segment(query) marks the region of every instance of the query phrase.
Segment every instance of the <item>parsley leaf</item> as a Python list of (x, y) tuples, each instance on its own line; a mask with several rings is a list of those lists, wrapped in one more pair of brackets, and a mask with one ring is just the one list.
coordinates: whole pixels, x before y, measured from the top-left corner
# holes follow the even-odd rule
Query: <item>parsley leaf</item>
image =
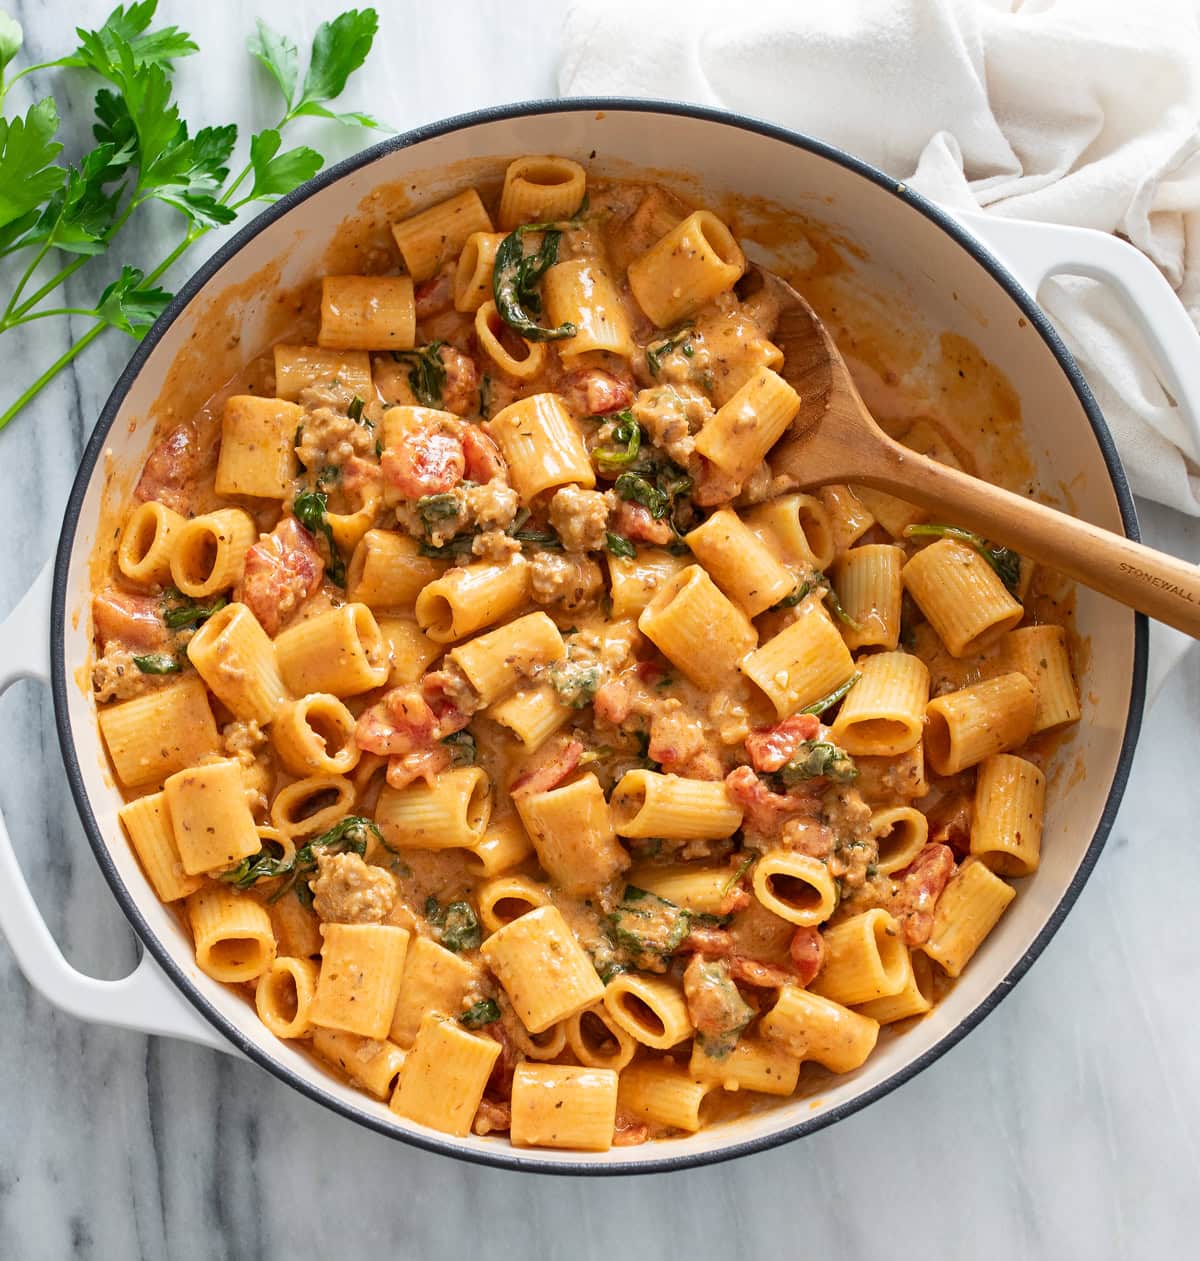
[(19, 52), (23, 42), (23, 30), (19, 23), (6, 13), (0, 11), (0, 77), (5, 68)]
[(54, 99), (47, 97), (31, 106), (23, 118), (17, 116), (10, 121), (0, 118), (0, 227), (24, 219), (62, 186), (66, 179), (66, 171), (52, 162), (64, 147), (54, 139), (60, 121)]
[(260, 18), (256, 22), (256, 32), (248, 41), (248, 50), (271, 74), (279, 88), (286, 107), (290, 108), (295, 95), (299, 74), (298, 47), (287, 36), (275, 31)]
[[(229, 172), (239, 132), (234, 125), (205, 127), (193, 133), (182, 117), (172, 86), (175, 60), (198, 51), (190, 35), (173, 25), (152, 29), (158, 0), (134, 0), (116, 7), (97, 29), (76, 29), (77, 45), (65, 56), (8, 76), (5, 72), (24, 44), (20, 23), (0, 12), (0, 102), (11, 85), (32, 71), (54, 65), (93, 72), (106, 82), (95, 94), (94, 147), (71, 166), (59, 165), (58, 113), (53, 99), (39, 101), (23, 115), (0, 121), (0, 258), (26, 248), (36, 252), (16, 280), (0, 315), (0, 335), (31, 320), (70, 314), (91, 316), (96, 322), (0, 414), (1, 429), (109, 326), (138, 336), (158, 315), (169, 296), (155, 283), (187, 249), (210, 230), (232, 222), (245, 203), (274, 200), (313, 176), (323, 159), (310, 147), (283, 148), (283, 127), (302, 116), (324, 117), (369, 126), (379, 125), (361, 112), (338, 114), (328, 107), (369, 54), (379, 25), (374, 9), (352, 10), (319, 25), (302, 85), (298, 50), (291, 40), (260, 23), (248, 49), (274, 79), (287, 104), (278, 123), (251, 138), (249, 160), (235, 176)], [(126, 267), (94, 306), (52, 307), (43, 301), (109, 245), (142, 204), (157, 201), (174, 207), (187, 221), (182, 238), (154, 265)], [(46, 278), (39, 266), (53, 248), (74, 256)]]
[[(48, 202), (33, 231), (20, 241), (20, 246), (42, 241), (76, 255), (89, 255), (103, 252), (107, 247), (107, 237), (115, 223), (133, 150), (110, 143), (102, 144), (84, 156), (78, 167), (68, 167), (66, 184)], [(118, 181), (118, 186), (110, 191), (107, 186)]]
[(320, 533), (325, 537), (330, 555), (327, 570), (330, 581), (344, 588), (346, 580), (345, 563), (338, 550), (332, 529), (327, 519), (327, 495), (320, 491), (305, 491), (296, 497), (292, 507), (293, 514), (310, 533)]
[(337, 113), (329, 110), (324, 103), (339, 96), (345, 88), (349, 76), (363, 64), (371, 49), (378, 27), (378, 17), (374, 9), (348, 10), (329, 22), (322, 22), (314, 35), (310, 60), (299, 101), (289, 109), (289, 117), (315, 116), (376, 129), (381, 124), (362, 112)]
[(138, 269), (127, 265), (122, 268), (121, 276), (104, 290), (96, 310), (100, 319), (137, 339), (141, 338), (170, 302), (171, 295), (161, 289), (144, 286), (144, 274)]
[(146, 31), (157, 9), (157, 0), (141, 0), (141, 2), (115, 8), (97, 31), (76, 30), (81, 42), (74, 53), (50, 64), (93, 69), (107, 78), (106, 69), (112, 64), (120, 44), (128, 46), (136, 65), (162, 64), (169, 67), (176, 58), (188, 56), (197, 51), (197, 46), (187, 33), (174, 26), (165, 27), (155, 31)]
[(305, 145), (278, 154), (282, 138), (278, 130), (268, 129), (253, 136), (250, 143), (250, 156), (254, 179), (250, 195), (250, 200), (266, 200), (287, 194), (317, 173), (325, 162), (320, 154)]

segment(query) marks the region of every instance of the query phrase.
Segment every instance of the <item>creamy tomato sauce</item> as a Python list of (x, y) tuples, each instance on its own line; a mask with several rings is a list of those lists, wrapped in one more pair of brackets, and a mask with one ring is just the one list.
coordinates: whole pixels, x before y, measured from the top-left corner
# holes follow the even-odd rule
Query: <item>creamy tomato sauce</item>
[[(878, 908), (908, 961), (930, 946), (939, 899), (972, 855), (976, 766), (939, 776), (926, 763), (919, 796), (906, 788), (920, 777), (901, 753), (862, 773), (832, 734), (846, 688), (784, 716), (748, 674), (736, 670), (714, 689), (647, 635), (640, 608), (617, 610), (616, 574), (629, 558), (663, 558), (644, 595), (649, 602), (677, 571), (696, 564), (687, 537), (718, 510), (744, 518), (798, 490), (763, 461), (739, 478), (704, 456), (696, 441), (748, 374), (770, 361), (778, 307), (768, 290), (732, 283), (665, 328), (649, 319), (631, 288), (628, 269), (694, 208), (663, 184), (589, 179), (586, 208), (553, 227), (557, 264), (587, 259), (612, 277), (630, 337), (627, 353), (599, 350), (563, 360), (563, 339), (529, 340), (502, 314), (490, 330), (511, 363), (543, 354), (536, 377), (513, 376), (481, 343), (475, 312), (455, 307), (457, 250), (414, 286), (414, 348), (370, 354), (369, 390), (334, 376), (311, 380), (298, 394), (291, 480), (281, 498), (219, 495), (214, 486), (228, 399), (276, 397), (274, 354), (252, 356), (209, 398), (196, 398), (206, 346), (188, 346), (159, 405), (155, 444), (133, 487), (113, 483), (114, 530), (102, 532), (93, 567), (94, 695), (104, 709), (175, 687), (195, 670), (187, 648), (200, 627), (226, 602), (245, 606), (271, 639), (352, 600), (353, 548), (343, 549), (322, 522), (368, 510), (371, 529), (414, 542), (440, 575), (471, 565), (524, 566), (527, 595), (498, 621), (544, 611), (561, 637), (561, 656), (524, 666), (508, 692), (542, 688), (561, 721), (535, 748), (517, 738), (450, 655), (457, 641), (429, 643), (429, 661), (410, 678), (341, 696), (353, 719), (352, 829), (307, 838), (308, 864), (275, 852), (200, 877), (268, 909), (278, 958), (320, 961), (325, 925), (381, 924), (436, 943), (468, 966), (446, 1019), (501, 1048), (476, 1108), (475, 1132), (502, 1135), (513, 1122), (513, 1073), (528, 1062), (587, 1067), (574, 1048), (543, 1054), (556, 1029), (532, 1035), (481, 946), (480, 896), (497, 877), (521, 877), (558, 911), (602, 984), (632, 973), (666, 982), (681, 1000), (688, 1031), (666, 1052), (635, 1042), (633, 1064), (669, 1062), (710, 1088), (705, 1124), (766, 1099), (734, 1065), (768, 1053), (793, 1061), (792, 1087), (805, 1094), (829, 1079), (803, 1040), (767, 1020), (782, 993), (822, 986), (828, 932)], [(779, 246), (787, 233), (804, 265), (790, 276), (829, 324), (871, 409), (889, 432), (928, 454), (1018, 488), (1032, 487), (1016, 392), (962, 337), (915, 337), (885, 308), (852, 297), (853, 246), (749, 202), (720, 208), (736, 235)], [(741, 821), (723, 836), (620, 836), (606, 877), (583, 889), (555, 880), (537, 837), (514, 844), (511, 862), (492, 868), (479, 846), (419, 847), (373, 826), (381, 799), (469, 766), (482, 768), (492, 814), (483, 838), (523, 833), (521, 805), (594, 776), (611, 808), (626, 775), (639, 770), (718, 787)], [(166, 582), (132, 582), (115, 562), (117, 533), (138, 503), (160, 503), (187, 521), (232, 506), (249, 515), (255, 535), (233, 579), (216, 597), (189, 600)], [(522, 496), (493, 422), (509, 407), (535, 395), (554, 395), (584, 443), (592, 476)], [(255, 823), (267, 826), (278, 793), (299, 778), (283, 764), (272, 722), (241, 718), (210, 694), (220, 744), (202, 760), (236, 762)], [(1005, 643), (956, 657), (906, 594), (895, 648), (925, 663), (933, 700), (995, 677)], [(846, 633), (834, 571), (776, 539), (769, 544), (795, 580), (793, 592), (749, 619), (759, 647), (812, 611)], [(410, 187), (382, 189), (329, 253), (330, 274), (404, 274), (385, 227), (421, 201)], [(766, 907), (753, 879), (757, 864), (778, 853), (812, 859), (831, 879), (835, 905), (819, 924), (796, 923)], [(885, 807), (914, 807), (928, 819), (929, 837), (903, 868), (885, 871), (873, 821)], [(278, 294), (270, 323), (290, 345), (314, 345), (321, 330), (319, 284)], [(1025, 625), (1071, 625), (1070, 588), (1025, 566), (1019, 589)], [(679, 1131), (623, 1087), (609, 1138), (620, 1145), (667, 1137)], [(893, 533), (844, 487), (838, 491), (872, 521), (838, 552), (880, 544), (909, 558), (934, 540)], [(718, 893), (703, 904), (672, 901), (668, 877), (718, 869)], [(1045, 768), (1062, 727), (1004, 747)], [(597, 1001), (590, 1029), (607, 1051), (620, 1042)], [(235, 322), (212, 331), (225, 358), (241, 354)], [(951, 980), (935, 962), (922, 997), (936, 999)], [(476, 183), (494, 217), (500, 186), (495, 172)], [(390, 1038), (387, 1032), (357, 1048), (364, 1063)], [(413, 602), (370, 614), (413, 620)], [(879, 644), (854, 651), (857, 675)], [(129, 788), (129, 798), (162, 790), (158, 781)], [(808, 512), (829, 514), (829, 501), (810, 497)]]

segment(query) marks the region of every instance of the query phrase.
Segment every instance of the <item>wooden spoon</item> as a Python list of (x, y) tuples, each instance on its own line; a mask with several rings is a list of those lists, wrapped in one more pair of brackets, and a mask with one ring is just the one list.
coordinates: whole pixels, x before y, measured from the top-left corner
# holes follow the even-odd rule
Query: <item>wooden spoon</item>
[(786, 356), (782, 374), (801, 396), (802, 406), (791, 427), (769, 457), (773, 473), (790, 475), (803, 488), (850, 481), (889, 492), (932, 512), (936, 521), (965, 527), (1192, 636), (1200, 639), (1200, 568), (963, 473), (909, 449), (885, 434), (867, 409), (834, 342), (809, 304), (784, 279), (755, 266), (746, 278), (750, 286), (765, 285), (780, 297), (781, 313), (774, 340)]

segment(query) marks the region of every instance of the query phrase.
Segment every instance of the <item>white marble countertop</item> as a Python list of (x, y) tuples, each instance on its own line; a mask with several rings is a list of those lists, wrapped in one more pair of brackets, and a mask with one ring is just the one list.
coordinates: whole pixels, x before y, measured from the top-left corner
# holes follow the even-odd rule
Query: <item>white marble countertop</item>
[[(1200, 904), (1200, 864), (1191, 861), (1200, 802), (1194, 716), (1200, 709), (1200, 654), (1190, 655), (1148, 718), (1126, 800), (1103, 858), (1067, 922), (1031, 973), (978, 1031), (914, 1081), (862, 1113), (805, 1141), (731, 1164), (677, 1175), (600, 1181), (554, 1179), (488, 1171), (423, 1154), (357, 1128), (293, 1093), (257, 1067), (188, 1045), (83, 1025), (54, 1011), (28, 987), (0, 941), (0, 1257), (149, 1258), (563, 1256), (756, 1256), (1110, 1258), (1195, 1255), (1190, 1213), (1200, 1179), (1200, 1044), (1194, 1006), (1200, 959), (1194, 909)], [(413, 9), (418, 18), (385, 17), (381, 45), (348, 98), (402, 128), (488, 103), (553, 94), (558, 35), (554, 4), (483, 0), (469, 7), (487, 38), (462, 42), (459, 10)], [(46, 693), (21, 684), (4, 700), (0, 800), (41, 909), (72, 963), (101, 977), (123, 976), (137, 956), (132, 935), (99, 876), (68, 795)], [(0, 459), (15, 475), (0, 502), (0, 616), (13, 606), (53, 547), (83, 441), (130, 349), (116, 333), (101, 342), (0, 437)], [(163, 0), (162, 14), (193, 31), (204, 52), (179, 67), (186, 117), (264, 125), (273, 109), (241, 48), (256, 13), (297, 36), (336, 11), (333, 1), (195, 5)], [(16, 2), (36, 60), (63, 53), (69, 25), (101, 21), (109, 0)], [(1, 393), (66, 347), (64, 331), (37, 324), (34, 337), (0, 341)], [(1200, 525), (1155, 508), (1146, 513), (1152, 541), (1192, 557), (1200, 555)], [(78, 134), (85, 131), (90, 98), (79, 77), (41, 76)], [(318, 143), (340, 157), (361, 142), (325, 127)], [(138, 245), (167, 237), (150, 215)]]

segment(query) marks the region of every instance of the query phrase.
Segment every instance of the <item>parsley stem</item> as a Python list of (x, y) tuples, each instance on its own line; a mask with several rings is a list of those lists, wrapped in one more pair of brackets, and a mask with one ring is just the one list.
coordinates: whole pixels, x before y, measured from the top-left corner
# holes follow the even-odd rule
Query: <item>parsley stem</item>
[(25, 269), (20, 278), (5, 310), (3, 318), (0, 322), (0, 330), (10, 327), (15, 322), (12, 317), (20, 312), (16, 311), (17, 304), (25, 287), (48, 252), (51, 244), (47, 241), (40, 248)]
[(94, 318), (98, 318), (98, 311), (94, 308), (76, 308), (62, 307), (40, 310), (24, 315), (16, 316), (9, 321), (7, 327), (12, 327), (29, 323), (43, 318), (68, 315), (76, 315)]
[[(37, 292), (13, 310), (11, 306), (0, 326), (0, 331), (9, 326), (8, 315), (22, 317), (43, 298), (62, 284), (97, 255), (80, 255), (45, 282)], [(124, 225), (139, 203), (135, 194), (105, 235), (104, 240), (107, 247)], [(47, 243), (34, 261), (34, 268), (51, 246)], [(19, 297), (27, 276), (19, 285), (13, 297), (13, 304)], [(23, 319), (14, 319), (11, 323), (23, 323)]]
[(0, 431), (4, 428), (59, 372), (71, 362), (109, 326), (102, 322), (97, 322), (92, 329), (71, 346), (26, 389), (0, 416)]

